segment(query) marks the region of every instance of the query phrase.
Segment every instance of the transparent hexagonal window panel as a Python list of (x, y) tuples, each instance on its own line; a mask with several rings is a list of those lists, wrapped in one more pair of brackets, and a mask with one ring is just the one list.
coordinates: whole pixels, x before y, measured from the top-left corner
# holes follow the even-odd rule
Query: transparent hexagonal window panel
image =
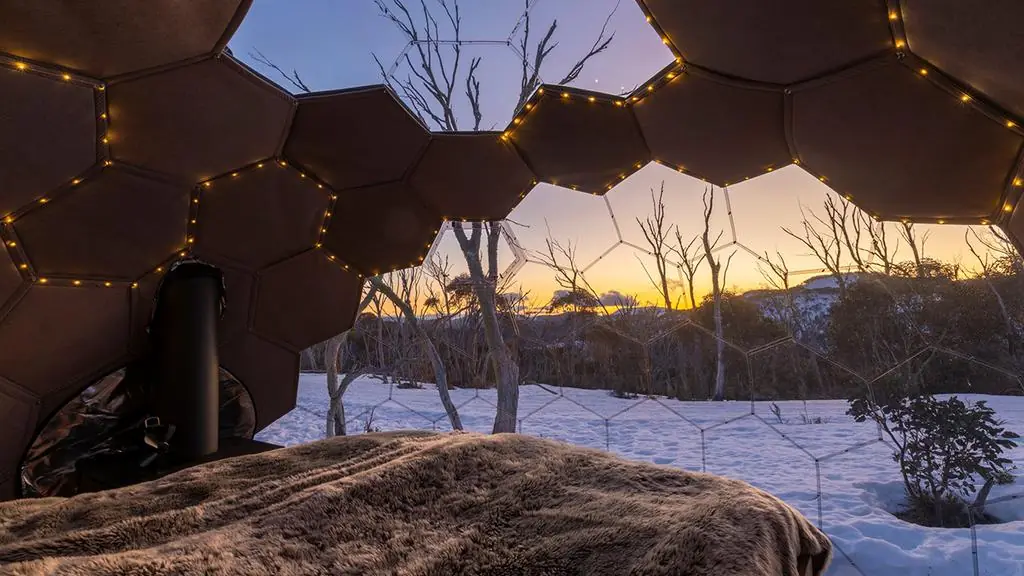
[[(548, 270), (542, 273), (549, 277), (562, 279), (566, 273), (581, 272), (615, 247), (619, 240), (609, 206), (603, 198), (547, 184), (541, 183), (536, 186), (511, 213), (507, 219), (512, 225), (520, 244), (527, 253), (530, 261), (545, 266)], [(539, 293), (538, 299), (548, 295)], [(568, 214), (572, 214), (571, 219), (563, 216)]]
[(647, 345), (651, 387), (655, 396), (665, 396), (665, 404), (703, 429), (749, 415), (753, 412), (749, 366), (745, 352), (716, 338), (713, 334), (699, 325), (687, 323), (652, 341)]
[(610, 450), (626, 458), (677, 467), (692, 471), (703, 471), (703, 447), (700, 430), (683, 415), (670, 408), (663, 398), (635, 398), (610, 401), (609, 409), (618, 409), (610, 414), (608, 427)]
[(744, 480), (781, 498), (811, 519), (816, 511), (817, 493), (816, 473), (812, 456), (772, 430), (756, 418), (747, 417), (713, 427), (704, 431), (706, 472)]
[[(571, 79), (570, 84), (581, 88), (613, 94), (623, 94), (631, 91), (673, 61), (673, 55), (647, 21), (636, 3), (613, 0), (532, 0), (530, 12), (530, 37), (532, 46), (556, 22), (556, 32), (565, 31), (557, 50), (552, 52), (545, 73), (553, 83)], [(591, 59), (581, 74), (574, 78), (567, 78), (567, 74), (579, 60), (588, 54), (595, 45), (599, 46), (613, 34), (613, 37), (605, 50)], [(521, 47), (526, 22), (519, 26), (512, 40)]]
[[(540, 402), (534, 409), (527, 412), (520, 410), (518, 429), (519, 433), (565, 442), (581, 446), (603, 449), (609, 448), (609, 432), (606, 418), (583, 403), (575, 401), (566, 396), (556, 396), (553, 401)], [(534, 390), (541, 400), (544, 394), (547, 390)]]
[[(313, 91), (327, 90), (382, 83), (381, 67), (389, 72), (411, 40), (391, 17), (416, 28), (418, 39), (427, 39), (425, 21), (418, 5), (406, 16), (393, 1), (387, 0), (380, 5), (387, 9), (387, 14), (374, 2), (351, 4), (318, 3), (302, 6), (301, 10), (290, 9), (270, 3), (254, 3), (228, 45), (234, 55), (294, 93), (305, 91), (304, 86)], [(459, 7), (460, 29), (457, 37), (441, 6), (428, 5), (431, 14), (440, 26), (429, 37), (448, 46), (458, 38), (472, 46), (484, 42), (505, 44), (523, 16), (525, 7), (519, 3), (489, 0), (482, 2), (462, 2)], [(323, 59), (323, 55), (336, 55), (345, 61), (340, 67), (336, 58)], [(463, 93), (464, 83), (456, 87)], [(463, 65), (469, 66), (468, 56)]]

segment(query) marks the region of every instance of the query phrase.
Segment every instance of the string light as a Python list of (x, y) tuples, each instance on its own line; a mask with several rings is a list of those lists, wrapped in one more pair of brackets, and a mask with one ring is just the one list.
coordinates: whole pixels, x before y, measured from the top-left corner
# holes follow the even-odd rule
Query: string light
[(26, 71), (28, 67), (25, 63), (21, 62), (16, 62), (15, 64), (15, 68), (20, 71)]
[(821, 182), (825, 182), (826, 180), (827, 179), (823, 176), (819, 176), (819, 179)]
[(896, 48), (901, 49), (905, 46), (905, 44), (903, 40), (896, 40), (895, 44)]
[(76, 179), (72, 180), (72, 185), (78, 185), (82, 180), (78, 178), (74, 178)]
[(44, 204), (48, 203), (48, 199), (46, 198), (41, 198), (39, 201), (40, 204)]
[(257, 168), (263, 168), (263, 163), (258, 163), (257, 166)]
[(110, 282), (104, 282), (104, 287), (108, 287), (108, 288), (112, 286), (112, 283)]
[(189, 244), (193, 244), (195, 242), (194, 238), (190, 237), (187, 239), (187, 243)]
[(28, 268), (28, 264), (23, 263), (19, 265), (19, 268), (22, 270), (27, 270)]
[(4, 222), (7, 224), (12, 224), (14, 221), (13, 217), (9, 216), (8, 216), (4, 218)]
[(967, 94), (963, 94), (960, 98), (961, 101), (967, 103), (965, 102), (969, 102), (971, 100), (971, 96)]
[(589, 102), (595, 102), (596, 100), (597, 99), (593, 96), (590, 96), (588, 99)]
[(71, 283), (75, 286), (79, 286), (82, 284), (80, 280), (75, 280)]
[(1013, 185), (1016, 187), (1020, 187), (1024, 185), (1024, 181), (1020, 178), (1015, 178), (1013, 181)]
[(133, 289), (137, 289), (139, 285), (138, 282), (134, 282), (131, 284), (131, 288)]
[(540, 87), (542, 88), (538, 88), (537, 93), (537, 94), (542, 95), (544, 94), (544, 88)]
[(100, 118), (101, 119), (105, 120), (107, 118), (107, 114), (105, 113), (101, 113)]
[(71, 76), (70, 75), (65, 73), (66, 74), (62, 74), (62, 79), (65, 81), (69, 81), (71, 80)]
[(1003, 211), (1009, 213), (1013, 211), (1013, 205), (1008, 203), (1003, 206)]
[(239, 173), (235, 172), (231, 174), (231, 178), (232, 176), (233, 178), (238, 176), (238, 174)]
[(1007, 120), (1006, 125), (1008, 128), (1012, 128), (1016, 127), (1016, 124), (1012, 121)]
[(282, 160), (279, 163), (281, 167), (286, 167), (287, 165), (286, 161)]
[(202, 183), (204, 188), (208, 188), (212, 185), (210, 181), (206, 181)]
[(928, 70), (924, 68), (920, 68), (922, 69), (919, 69), (919, 74), (923, 75), (924, 76), (928, 75)]
[(570, 96), (568, 92), (563, 92), (560, 96), (564, 99), (568, 99)]
[(894, 21), (898, 19), (898, 16), (896, 12), (895, 11), (891, 11), (889, 14), (889, 19), (890, 21)]
[(46, 284), (48, 281), (48, 279), (46, 278), (39, 278), (39, 283), (44, 284)]
[(17, 245), (15, 241), (9, 241), (8, 244), (9, 247), (16, 247)]
[(937, 223), (941, 225), (941, 224), (945, 224), (946, 221), (944, 219), (941, 219), (937, 220)]

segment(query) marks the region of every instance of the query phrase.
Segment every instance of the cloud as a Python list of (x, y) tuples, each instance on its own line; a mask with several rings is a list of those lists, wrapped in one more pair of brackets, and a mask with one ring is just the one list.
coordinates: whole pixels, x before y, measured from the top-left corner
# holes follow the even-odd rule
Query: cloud
[(605, 306), (621, 307), (630, 306), (636, 306), (638, 302), (635, 296), (627, 295), (615, 290), (611, 290), (600, 295), (600, 302)]

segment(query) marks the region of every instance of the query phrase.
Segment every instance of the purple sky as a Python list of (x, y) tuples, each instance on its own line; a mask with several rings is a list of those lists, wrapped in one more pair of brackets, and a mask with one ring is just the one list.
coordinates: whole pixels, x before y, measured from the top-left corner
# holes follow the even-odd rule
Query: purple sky
[[(635, 219), (650, 212), (650, 192), (664, 181), (668, 220), (681, 227), (687, 239), (700, 232), (703, 183), (652, 163), (609, 192), (607, 205), (604, 199), (540, 184), (511, 215), (519, 242), (528, 250), (542, 250), (549, 231), (556, 240), (576, 243), (581, 264), (594, 262), (585, 275), (598, 291), (615, 290), (639, 295), (642, 302), (655, 298), (644, 269), (653, 269), (651, 258), (624, 244), (597, 260), (620, 240), (642, 245), (644, 241)], [(257, 49), (285, 70), (296, 69), (313, 91), (382, 83), (374, 54), (390, 72), (405, 46), (405, 37), (378, 12), (373, 0), (257, 0), (229, 45), (235, 55), (277, 81), (277, 77), (249, 57)], [(557, 45), (540, 73), (545, 82), (557, 82), (594, 41), (606, 17), (615, 9), (608, 28), (616, 34), (610, 49), (593, 60), (574, 84), (592, 90), (617, 93), (643, 82), (671, 61), (673, 56), (646, 22), (634, 0), (530, 0), (533, 43), (553, 20), (558, 20)], [(799, 230), (801, 205), (819, 210), (828, 188), (794, 165), (729, 188), (732, 224), (720, 190), (712, 223), (716, 231), (724, 230), (723, 243), (731, 240), (734, 223), (737, 241), (759, 253), (781, 251), (794, 271), (820, 267), (797, 242), (782, 232), (782, 225)], [(464, 45), (464, 58), (482, 57), (479, 75), (482, 85), (483, 129), (500, 129), (510, 120), (518, 96), (519, 58), (504, 42), (518, 25), (525, 4), (516, 0), (462, 0), (462, 39), (484, 42)], [(963, 226), (933, 226), (927, 252), (936, 257), (953, 260), (963, 254)], [(737, 249), (726, 284), (741, 291), (764, 284), (754, 256)], [(517, 278), (538, 301), (547, 299), (556, 287), (549, 270), (537, 264), (526, 265)], [(454, 239), (447, 236), (440, 241), (440, 253), (459, 261)], [(468, 129), (468, 107), (463, 102), (456, 111), (463, 129)], [(706, 269), (701, 271), (698, 294), (707, 289)], [(620, 229), (618, 234), (607, 209), (610, 203)], [(407, 70), (399, 64), (393, 74), (404, 78)], [(437, 7), (437, 0), (427, 0), (428, 7)], [(441, 39), (451, 39), (442, 27)], [(409, 5), (419, 11), (418, 0)]]

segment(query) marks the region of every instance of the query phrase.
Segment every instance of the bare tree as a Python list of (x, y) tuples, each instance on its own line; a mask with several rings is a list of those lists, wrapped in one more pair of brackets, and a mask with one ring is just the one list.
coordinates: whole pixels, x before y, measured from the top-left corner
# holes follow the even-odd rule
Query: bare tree
[(711, 226), (710, 222), (714, 206), (714, 189), (710, 187), (705, 190), (702, 198), (704, 207), (704, 227), (701, 237), (704, 250), (704, 258), (709, 267), (712, 284), (713, 314), (716, 340), (716, 373), (713, 400), (722, 401), (725, 397), (725, 348), (722, 309), (723, 287), (731, 259), (735, 252), (729, 255), (724, 267), (720, 257), (715, 257), (715, 250), (724, 232), (720, 230), (714, 241), (711, 240)]
[[(982, 238), (974, 228), (970, 227), (965, 233), (965, 242), (980, 267), (978, 276), (993, 295), (997, 303), (1005, 329), (1005, 336), (1007, 344), (1007, 352), (1014, 362), (1019, 365), (1018, 354), (1020, 337), (1018, 324), (1011, 314), (1005, 300), (996, 286), (993, 277), (1000, 275), (1001, 270), (998, 264), (1002, 257), (998, 255), (993, 262), (992, 254), (999, 254), (999, 243), (1001, 239), (997, 236), (993, 239)], [(974, 241), (970, 240), (973, 235)]]
[(675, 231), (676, 244), (672, 249), (680, 260), (679, 268), (686, 280), (690, 303), (691, 310), (696, 309), (697, 305), (696, 300), (696, 295), (694, 290), (696, 273), (700, 265), (706, 258), (706, 254), (701, 251), (701, 245), (696, 245), (700, 237), (695, 235), (688, 243), (684, 245), (681, 230), (677, 227)]
[[(326, 436), (346, 435), (346, 418), (342, 397), (353, 382), (368, 371), (368, 366), (357, 366), (351, 365), (347, 362), (349, 338), (352, 328), (328, 340), (326, 346), (326, 370), (329, 405), (326, 421)], [(358, 306), (356, 314), (357, 322), (363, 312), (373, 301), (377, 292), (376, 286), (370, 285)], [(344, 376), (339, 384), (338, 378), (339, 373), (344, 370)]]
[(891, 239), (887, 233), (887, 226), (885, 222), (880, 221), (876, 222), (872, 222), (869, 229), (870, 245), (870, 251), (873, 264), (876, 269), (880, 269), (882, 273), (886, 276), (892, 275), (898, 254), (900, 243), (898, 237)]
[(568, 308), (575, 312), (588, 311), (603, 305), (598, 294), (586, 279), (578, 262), (576, 247), (571, 240), (563, 242), (553, 238), (549, 228), (548, 236), (545, 240), (546, 252), (534, 254), (538, 260), (554, 272), (557, 285), (566, 293), (566, 297), (555, 295), (548, 305), (549, 309), (562, 308)]
[(652, 208), (652, 214), (641, 220), (638, 216), (636, 220), (648, 245), (651, 249), (651, 254), (655, 261), (657, 277), (653, 277), (641, 261), (643, 268), (654, 287), (659, 291), (666, 309), (670, 310), (674, 308), (669, 288), (668, 273), (669, 262), (668, 257), (671, 252), (670, 240), (674, 226), (665, 222), (665, 205), (663, 200), (664, 188), (664, 181), (662, 181), (660, 189), (656, 197), (654, 190), (651, 190)]
[[(489, 258), (489, 270), (486, 276), (480, 261), (479, 253), (484, 224), (474, 223), (470, 225), (472, 232), (468, 237), (462, 223), (454, 223), (453, 230), (467, 260), (470, 278), (473, 282), (484, 326), (484, 334), (495, 376), (498, 398), (493, 433), (515, 432), (518, 405), (519, 365), (506, 344), (497, 313), (496, 290), (495, 283), (497, 278), (496, 259)], [(497, 225), (491, 223), (488, 233)]]
[(376, 276), (368, 279), (371, 286), (386, 297), (399, 311), (407, 324), (411, 329), (413, 335), (432, 366), (440, 398), (453, 430), (463, 430), (462, 423), (455, 405), (451, 399), (448, 386), (447, 370), (433, 342), (424, 328), (413, 308), (412, 302), (402, 298), (384, 278)]
[(918, 234), (914, 223), (907, 221), (902, 221), (899, 230), (901, 237), (907, 244), (911, 252), (916, 273), (919, 278), (925, 276), (925, 268), (924, 264), (925, 256), (925, 247), (930, 235), (930, 231), (923, 234)]
[(827, 195), (824, 204), (826, 217), (822, 218), (812, 211), (800, 207), (802, 229), (802, 234), (798, 235), (788, 228), (782, 227), (783, 231), (806, 246), (834, 278), (841, 297), (845, 296), (847, 284), (846, 279), (847, 272), (844, 266), (844, 255), (849, 244), (843, 240), (849, 236), (843, 231), (848, 212), (847, 204), (842, 201), (838, 205), (832, 195)]
[[(437, 0), (446, 22), (448, 42), (441, 44), (439, 19), (432, 13), (425, 0), (419, 0), (422, 24), (413, 17), (404, 0), (375, 0), (377, 7), (403, 34), (413, 47), (404, 57), (410, 74), (403, 79), (393, 79), (377, 59), (384, 81), (403, 94), (421, 120), (443, 130), (460, 130), (460, 124), (454, 101), (462, 57), (462, 24), (459, 0)], [(497, 258), (500, 227), (496, 224), (486, 225), (488, 270), (485, 276), (480, 250), (480, 238), (484, 227), (474, 224), (470, 237), (458, 223), (454, 229), (469, 270), (470, 279), (481, 312), (484, 333), (498, 388), (498, 412), (495, 419), (494, 432), (514, 432), (518, 401), (518, 368), (504, 341), (498, 322), (497, 304), (498, 275)], [(545, 34), (531, 51), (531, 5), (527, 0), (524, 4), (522, 35), (518, 43), (522, 70), (520, 96), (515, 109), (522, 107), (540, 83), (540, 71), (546, 59), (557, 45), (553, 40), (558, 21), (553, 21)], [(477, 73), (483, 58), (477, 57), (470, 60), (462, 89), (469, 103), (472, 116), (472, 130), (480, 130), (483, 115), (481, 109), (481, 85)], [(591, 59), (606, 50), (615, 36), (606, 30), (613, 12), (609, 16), (592, 46), (567, 72), (560, 83), (565, 84), (576, 79)]]

